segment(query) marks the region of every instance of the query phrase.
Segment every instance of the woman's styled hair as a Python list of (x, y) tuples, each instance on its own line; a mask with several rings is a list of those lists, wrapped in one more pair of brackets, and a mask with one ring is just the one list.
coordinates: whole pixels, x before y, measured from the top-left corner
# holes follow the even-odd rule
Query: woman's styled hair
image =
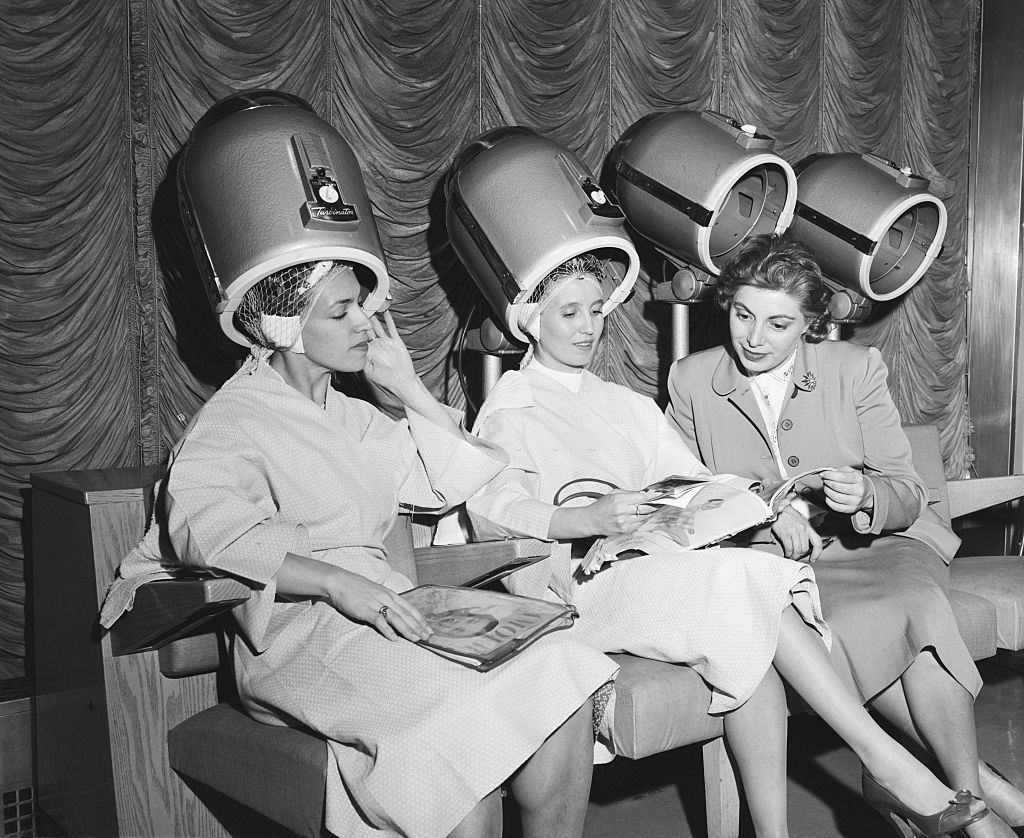
[(811, 343), (821, 342), (833, 326), (827, 308), (832, 293), (823, 281), (821, 269), (809, 248), (800, 241), (784, 233), (758, 235), (742, 243), (734, 256), (724, 268), (716, 286), (716, 295), (719, 306), (728, 311), (739, 288), (749, 287), (785, 293), (797, 302), (808, 323), (804, 338)]

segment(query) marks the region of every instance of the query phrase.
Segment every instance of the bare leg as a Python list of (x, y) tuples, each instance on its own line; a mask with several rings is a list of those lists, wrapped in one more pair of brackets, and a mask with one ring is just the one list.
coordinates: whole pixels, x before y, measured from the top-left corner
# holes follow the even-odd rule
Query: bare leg
[(448, 838), (501, 838), (502, 832), (502, 808), (500, 790), (496, 789), (481, 800), (477, 805), (449, 835)]
[(901, 679), (898, 679), (867, 702), (867, 706), (872, 710), (876, 711), (895, 727), (910, 750), (922, 762), (933, 760), (934, 756), (929, 750), (911, 715)]
[(520, 807), (524, 838), (579, 838), (582, 834), (591, 784), (593, 762), (592, 701), (588, 701), (556, 730), (513, 776), (511, 783), (513, 793)]
[(739, 772), (757, 838), (784, 838), (788, 835), (787, 808), (787, 719), (785, 694), (781, 680), (774, 668), (770, 668), (750, 699), (724, 717), (725, 736)]
[[(983, 791), (979, 771), (973, 698), (944, 668), (932, 652), (924, 651), (915, 659), (897, 682), (869, 703), (907, 735), (911, 742), (927, 747), (935, 756), (949, 784), (955, 789), (968, 789), (981, 796)], [(967, 831), (970, 836), (996, 835), (1011, 835), (1010, 831), (996, 818), (989, 817), (968, 827)]]
[(923, 814), (938, 812), (946, 807), (953, 793), (903, 747), (885, 733), (843, 683), (832, 667), (820, 637), (806, 625), (793, 608), (787, 608), (782, 616), (775, 665), (779, 672), (827, 724), (847, 742), (874, 777), (886, 788), (901, 799), (905, 805)]
[(880, 712), (913, 742), (924, 746), (935, 755), (949, 783), (955, 788), (969, 789), (977, 793), (980, 789), (973, 698), (941, 665), (931, 652), (925, 651), (918, 655), (901, 677), (897, 689), (889, 688), (868, 704)]
[[(869, 702), (869, 707), (877, 711), (898, 729), (920, 760), (933, 758), (908, 704), (908, 700), (901, 680), (897, 680)], [(1001, 779), (979, 760), (977, 764), (980, 781), (980, 794), (986, 801), (995, 814), (1008, 824), (1015, 827), (1024, 825), (1024, 792)], [(943, 761), (942, 767), (951, 785), (960, 786), (953, 778), (954, 774)], [(974, 731), (973, 702), (971, 708), (970, 729)], [(948, 686), (935, 691), (938, 695), (942, 695)], [(922, 714), (921, 719), (927, 725), (926, 716)], [(955, 727), (958, 723), (955, 719), (950, 726)], [(938, 713), (944, 708), (934, 708)], [(974, 781), (969, 775), (967, 780)]]

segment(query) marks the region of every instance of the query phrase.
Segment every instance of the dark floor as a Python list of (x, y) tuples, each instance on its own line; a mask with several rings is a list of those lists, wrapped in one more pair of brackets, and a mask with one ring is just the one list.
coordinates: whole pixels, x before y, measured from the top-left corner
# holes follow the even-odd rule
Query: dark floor
[[(634, 762), (623, 758), (595, 768), (594, 785), (584, 838), (705, 838), (701, 760), (699, 748), (692, 747)], [(790, 723), (789, 806), (791, 838), (871, 838), (890, 834), (881, 819), (862, 802), (859, 792), (860, 766), (852, 752), (817, 718), (805, 715), (793, 717)], [(986, 685), (975, 704), (980, 754), (1019, 786), (1024, 783), (1024, 655), (1018, 654), (1008, 667), (989, 661), (979, 664)], [(744, 823), (741, 835), (752, 836), (749, 825)]]

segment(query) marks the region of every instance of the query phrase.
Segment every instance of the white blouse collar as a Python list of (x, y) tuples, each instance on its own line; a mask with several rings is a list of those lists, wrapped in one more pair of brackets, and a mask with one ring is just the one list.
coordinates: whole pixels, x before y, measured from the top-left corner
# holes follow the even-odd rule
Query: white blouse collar
[(561, 371), (552, 369), (542, 364), (534, 357), (528, 363), (526, 369), (530, 369), (535, 370), (547, 376), (568, 389), (574, 393), (578, 393), (581, 387), (583, 378), (582, 371), (570, 372)]

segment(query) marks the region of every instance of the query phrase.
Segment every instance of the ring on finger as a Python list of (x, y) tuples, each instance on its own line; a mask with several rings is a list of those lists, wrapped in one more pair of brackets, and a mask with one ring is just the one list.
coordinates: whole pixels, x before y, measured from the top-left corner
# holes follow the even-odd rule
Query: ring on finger
[(379, 608), (378, 613), (386, 620), (387, 620), (389, 609), (388, 605), (383, 605)]

